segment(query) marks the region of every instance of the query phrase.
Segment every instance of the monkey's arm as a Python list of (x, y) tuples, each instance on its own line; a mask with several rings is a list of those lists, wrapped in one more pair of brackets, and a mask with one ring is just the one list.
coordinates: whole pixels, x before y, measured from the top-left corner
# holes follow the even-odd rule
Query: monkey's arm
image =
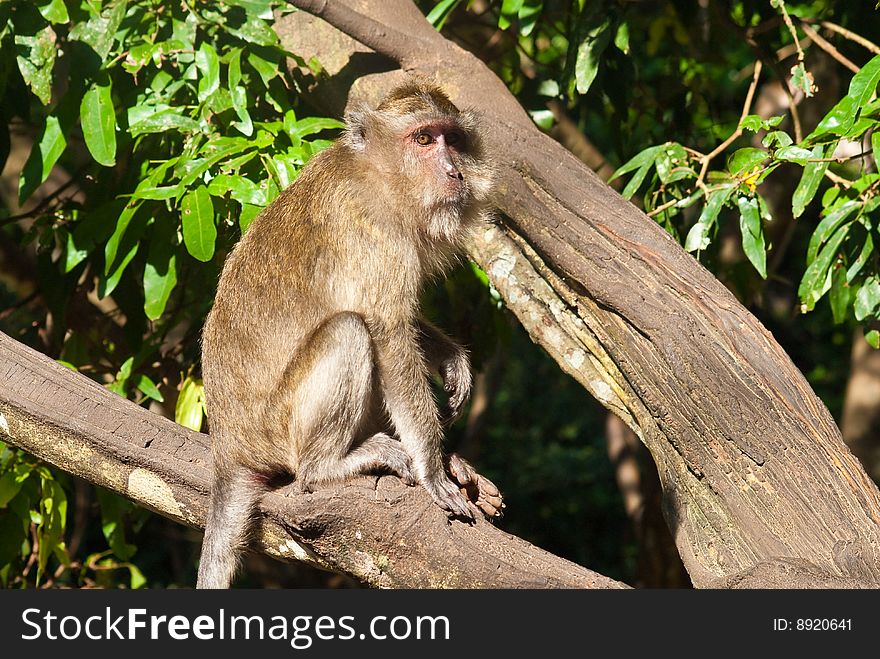
[[(444, 382), (444, 387), (449, 396), (447, 404), (440, 413), (441, 422), (445, 425), (451, 424), (460, 414), (470, 396), (472, 384), (472, 374), (467, 352), (438, 328), (423, 318), (419, 318), (416, 324), (419, 331), (419, 343), (426, 360), (430, 367), (438, 371)], [(489, 518), (500, 517), (505, 507), (500, 491), (491, 481), (478, 473), (473, 467), (457, 454), (450, 454), (446, 460), (446, 467), (455, 482), (466, 492), (469, 499)]]
[(426, 360), (431, 368), (438, 371), (443, 381), (445, 390), (450, 397), (440, 414), (442, 424), (448, 426), (459, 417), (470, 396), (472, 384), (472, 375), (468, 355), (464, 348), (456, 343), (430, 322), (420, 317), (416, 322), (419, 334), (419, 343)]
[(406, 323), (393, 327), (374, 327), (372, 334), (375, 342), (384, 403), (395, 431), (405, 450), (410, 456), (415, 477), (440, 507), (461, 517), (472, 519), (473, 514), (464, 496), (446, 474), (442, 449), (443, 432), (428, 378), (428, 368), (420, 346), (418, 329), (414, 323)]

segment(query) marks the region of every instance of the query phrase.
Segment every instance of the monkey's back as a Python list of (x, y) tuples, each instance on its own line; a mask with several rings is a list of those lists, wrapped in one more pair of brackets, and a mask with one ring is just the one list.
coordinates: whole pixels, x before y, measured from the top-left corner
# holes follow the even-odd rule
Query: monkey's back
[[(380, 186), (352, 173), (352, 153), (339, 143), (314, 158), (296, 181), (279, 195), (255, 220), (227, 258), (218, 285), (214, 306), (204, 325), (202, 363), (211, 436), (234, 453), (234, 459), (257, 469), (268, 461), (280, 469), (289, 466), (288, 446), (277, 435), (282, 430), (266, 408), (300, 346), (327, 318), (344, 311), (354, 311), (375, 327), (412, 321), (421, 278), (419, 248), (414, 233), (384, 211), (388, 206)], [(261, 465), (250, 464), (256, 455)], [(411, 299), (409, 307), (401, 303)]]

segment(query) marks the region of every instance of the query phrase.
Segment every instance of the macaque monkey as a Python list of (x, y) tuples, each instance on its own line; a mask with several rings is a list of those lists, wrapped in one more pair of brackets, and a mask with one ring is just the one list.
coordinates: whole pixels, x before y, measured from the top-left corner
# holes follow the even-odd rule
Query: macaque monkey
[[(347, 130), (335, 144), (316, 156), (286, 190), (255, 219), (225, 263), (213, 308), (204, 326), (202, 363), (213, 450), (213, 483), (198, 579), (199, 588), (229, 587), (256, 505), (276, 473), (291, 473), (303, 488), (377, 470), (394, 473), (408, 483), (422, 485), (440, 508), (453, 516), (470, 520), (478, 509), (491, 518), (503, 507), (498, 489), (457, 456), (443, 457), (443, 426), (458, 416), (469, 397), (472, 379), (466, 351), (419, 315), (418, 298), (425, 277), (438, 274), (452, 261), (463, 237), (486, 216), (493, 169), (484, 155), (474, 114), (460, 111), (438, 87), (416, 79), (392, 90), (376, 109), (351, 112)], [(431, 370), (440, 374), (450, 398), (440, 413), (430, 385)]]

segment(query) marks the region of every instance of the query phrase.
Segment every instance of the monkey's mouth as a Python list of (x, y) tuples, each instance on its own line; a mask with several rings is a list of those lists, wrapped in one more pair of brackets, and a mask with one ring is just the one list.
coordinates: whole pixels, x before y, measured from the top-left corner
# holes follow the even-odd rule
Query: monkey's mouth
[(446, 198), (451, 202), (461, 201), (469, 195), (469, 188), (463, 176), (460, 174), (455, 178), (446, 175), (444, 183), (441, 187), (441, 196)]

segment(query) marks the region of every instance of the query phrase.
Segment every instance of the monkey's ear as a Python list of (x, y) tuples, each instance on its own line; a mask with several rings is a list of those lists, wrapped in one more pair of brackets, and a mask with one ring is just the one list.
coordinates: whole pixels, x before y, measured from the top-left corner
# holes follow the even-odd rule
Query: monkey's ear
[(355, 110), (347, 114), (345, 118), (348, 128), (347, 130), (351, 146), (357, 150), (363, 151), (366, 145), (367, 113), (363, 110)]

